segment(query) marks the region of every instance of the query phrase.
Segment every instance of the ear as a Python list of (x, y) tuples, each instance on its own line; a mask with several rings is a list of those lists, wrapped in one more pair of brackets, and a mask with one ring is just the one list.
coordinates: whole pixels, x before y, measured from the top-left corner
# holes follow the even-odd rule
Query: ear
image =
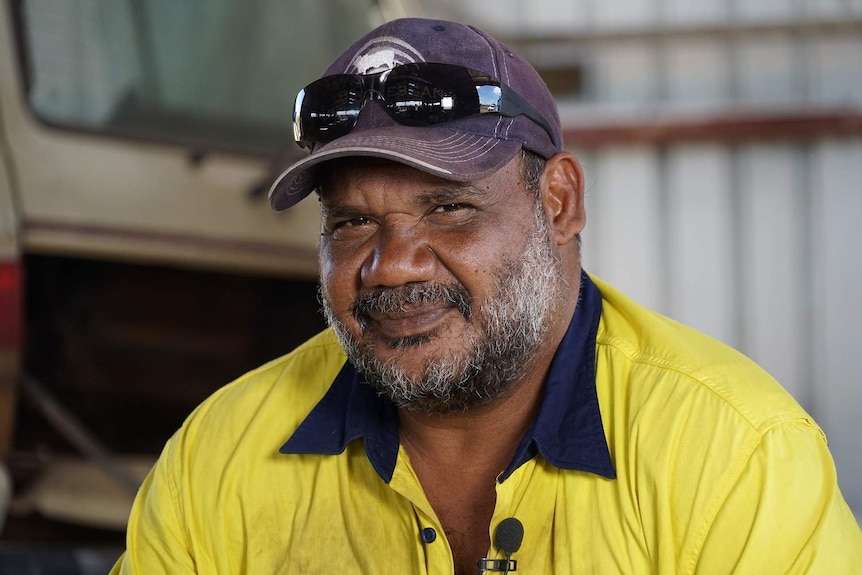
[(584, 205), (584, 179), (582, 170), (576, 158), (568, 152), (560, 152), (546, 161), (545, 168), (540, 184), (543, 204), (547, 221), (554, 234), (555, 240), (558, 245), (566, 244), (583, 231), (586, 221)]

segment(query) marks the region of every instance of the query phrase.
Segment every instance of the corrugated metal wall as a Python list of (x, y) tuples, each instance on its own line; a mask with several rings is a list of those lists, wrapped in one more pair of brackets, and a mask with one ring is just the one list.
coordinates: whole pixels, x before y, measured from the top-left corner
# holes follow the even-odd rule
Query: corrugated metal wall
[(589, 224), (584, 237), (584, 267), (612, 282), (643, 303), (706, 332), (742, 350), (775, 375), (824, 427), (836, 460), (842, 489), (857, 514), (862, 510), (862, 417), (862, 169), (862, 139), (779, 144), (746, 144), (742, 145), (684, 144), (662, 148), (609, 146), (581, 156), (591, 185), (587, 199)]
[[(570, 141), (583, 164), (587, 179), (588, 227), (583, 239), (585, 268), (611, 282), (641, 302), (735, 346), (765, 366), (812, 413), (825, 430), (837, 465), (842, 492), (862, 519), (862, 135), (794, 135), (791, 128), (780, 139), (760, 137), (755, 124), (748, 123), (744, 137), (727, 140), (702, 133), (696, 141), (670, 138), (634, 144), (610, 140), (584, 148)], [(661, 118), (717, 118), (745, 112), (756, 116), (776, 113), (862, 112), (862, 0), (759, 0), (755, 2), (700, 0), (510, 0), (497, 2), (490, 13), (482, 2), (452, 3), (438, 9), (441, 14), (474, 22), (521, 45), (537, 65), (580, 68), (584, 81), (582, 93), (561, 101), (561, 114), (575, 135), (579, 125), (624, 121), (635, 125)]]

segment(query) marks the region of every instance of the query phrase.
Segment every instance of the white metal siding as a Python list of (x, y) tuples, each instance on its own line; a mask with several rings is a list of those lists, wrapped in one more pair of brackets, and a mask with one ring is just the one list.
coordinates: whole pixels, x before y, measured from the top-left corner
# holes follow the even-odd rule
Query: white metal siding
[(843, 492), (858, 515), (862, 507), (862, 287), (862, 139), (839, 139), (786, 144), (714, 145), (681, 145), (658, 151), (650, 147), (609, 147), (583, 155), (589, 188), (587, 198), (588, 227), (584, 234), (584, 268), (615, 284), (641, 302), (741, 349), (772, 373), (809, 410), (826, 431), (836, 463)]

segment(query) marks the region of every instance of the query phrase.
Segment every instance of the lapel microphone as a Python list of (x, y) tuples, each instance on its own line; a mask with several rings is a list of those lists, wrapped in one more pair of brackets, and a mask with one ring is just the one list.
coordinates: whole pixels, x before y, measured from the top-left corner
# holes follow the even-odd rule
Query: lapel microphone
[(524, 528), (521, 522), (512, 516), (501, 521), (496, 528), (494, 538), (494, 546), (505, 554), (506, 559), (490, 559), (486, 558), (478, 560), (477, 565), (480, 574), (488, 572), (503, 573), (504, 575), (517, 570), (517, 561), (511, 559), (511, 555), (517, 551), (520, 547), (524, 536)]

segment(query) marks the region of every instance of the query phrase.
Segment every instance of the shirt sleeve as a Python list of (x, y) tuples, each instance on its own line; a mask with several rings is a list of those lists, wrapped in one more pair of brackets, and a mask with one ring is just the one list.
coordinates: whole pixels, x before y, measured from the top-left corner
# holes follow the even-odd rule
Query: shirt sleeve
[(701, 575), (726, 574), (862, 574), (862, 531), (839, 491), (834, 464), (821, 431), (810, 421), (800, 420), (776, 425), (766, 432), (750, 456), (740, 475), (730, 484), (725, 497), (718, 496), (713, 519), (707, 519), (703, 527), (704, 537), (701, 549), (691, 558), (690, 567), (681, 571)]
[(126, 540), (127, 548), (112, 569), (109, 575), (184, 575), (197, 573), (194, 559), (190, 551), (188, 532), (183, 520), (175, 482), (171, 469), (171, 455), (176, 437), (170, 442), (140, 488), (132, 508), (128, 525)]

